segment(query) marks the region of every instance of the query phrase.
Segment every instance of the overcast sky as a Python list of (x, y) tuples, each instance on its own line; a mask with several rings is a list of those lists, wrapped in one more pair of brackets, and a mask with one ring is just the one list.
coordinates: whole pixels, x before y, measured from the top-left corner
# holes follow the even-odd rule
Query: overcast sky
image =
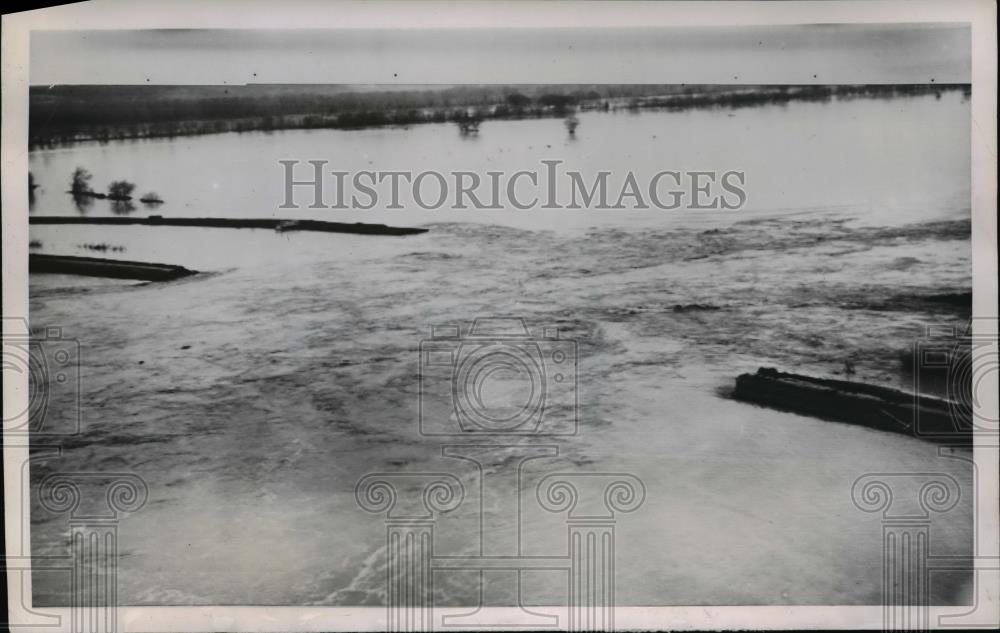
[(971, 75), (970, 32), (968, 25), (871, 25), (837, 25), (584, 29), (316, 30), (200, 30), (36, 31), (31, 34), (30, 82), (34, 85), (71, 84), (374, 83), (922, 83), (969, 83)]

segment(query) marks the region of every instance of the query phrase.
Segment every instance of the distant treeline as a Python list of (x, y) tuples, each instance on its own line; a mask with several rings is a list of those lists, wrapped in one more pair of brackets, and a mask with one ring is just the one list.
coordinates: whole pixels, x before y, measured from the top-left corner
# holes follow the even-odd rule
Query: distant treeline
[(950, 90), (971, 91), (968, 84), (937, 85), (933, 84), (816, 86), (632, 85), (526, 85), (436, 87), (432, 89), (369, 89), (339, 85), (145, 86), (35, 86), (30, 89), (30, 145), (36, 147), (81, 141), (173, 136), (261, 130), (327, 128), (344, 129), (437, 122), (556, 116), (564, 116), (575, 110), (599, 109), (608, 110), (653, 108), (736, 107), (800, 100), (935, 94)]

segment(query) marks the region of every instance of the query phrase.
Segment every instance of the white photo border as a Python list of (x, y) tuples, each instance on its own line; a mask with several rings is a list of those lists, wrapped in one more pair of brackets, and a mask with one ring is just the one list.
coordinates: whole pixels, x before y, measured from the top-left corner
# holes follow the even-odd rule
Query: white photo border
[[(561, 28), (584, 27), (765, 25), (948, 22), (972, 25), (972, 231), (974, 316), (997, 316), (996, 4), (988, 0), (923, 1), (737, 2), (324, 2), (300, 0), (280, 2), (209, 0), (198, 2), (144, 2), (89, 2), (4, 16), (2, 40), (2, 177), (3, 315), (27, 315), (27, 194), (29, 43), (32, 30), (191, 28), (243, 29), (352, 28)], [(120, 607), (121, 631), (278, 631), (385, 630), (385, 608), (212, 606), (208, 607)], [(882, 606), (700, 606), (696, 607), (617, 607), (615, 616), (619, 630), (882, 628)], [(28, 485), (22, 466), (29, 456), (26, 444), (4, 437), (6, 547), (9, 556), (24, 555), (23, 545), (30, 542), (26, 520)], [(978, 471), (976, 526), (977, 554), (986, 557), (1000, 556), (998, 537), (998, 449), (977, 440), (974, 454)], [(31, 596), (30, 574), (8, 568), (8, 600), (12, 631), (66, 630), (29, 624), (44, 616), (60, 616), (68, 624), (68, 609), (23, 609), (19, 596)], [(1000, 573), (982, 573), (976, 587), (978, 605), (995, 624), (1000, 608)], [(28, 395), (25, 376), (4, 370), (4, 409), (24, 404)], [(521, 70), (517, 83), (554, 82), (552, 65)], [(997, 394), (995, 373), (981, 408), (996, 420)], [(931, 608), (931, 623), (936, 626), (938, 615), (957, 614), (963, 607)], [(628, 83), (628, 77), (590, 77), (586, 83)], [(407, 78), (406, 83), (441, 83), (428, 68), (428, 77)], [(497, 616), (512, 616), (517, 609), (495, 609)], [(348, 76), (336, 83), (359, 83)]]

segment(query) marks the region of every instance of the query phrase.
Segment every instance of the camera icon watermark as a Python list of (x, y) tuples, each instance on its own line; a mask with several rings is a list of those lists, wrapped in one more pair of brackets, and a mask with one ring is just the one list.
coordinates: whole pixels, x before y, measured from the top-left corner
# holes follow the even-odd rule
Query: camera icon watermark
[[(431, 338), (420, 341), (419, 430), (423, 436), (447, 437), (440, 456), (462, 460), (468, 483), (447, 472), (370, 473), (357, 482), (356, 499), (363, 511), (385, 514), (386, 621), (389, 631), (446, 629), (471, 630), (505, 629), (514, 621), (518, 627), (559, 630), (614, 630), (615, 597), (615, 525), (619, 515), (639, 509), (647, 493), (638, 476), (619, 472), (533, 472), (530, 461), (559, 458), (560, 446), (535, 442), (533, 438), (575, 435), (578, 427), (578, 359), (576, 342), (549, 328), (534, 337), (520, 317), (477, 318), (465, 335), (459, 326), (432, 327)], [(526, 526), (545, 524), (532, 509), (564, 515), (565, 523), (555, 534), (566, 534), (565, 542), (543, 552), (527, 547)], [(434, 545), (439, 522), (455, 510), (446, 534), (473, 518), (475, 545), (462, 549), (446, 538)], [(456, 577), (464, 577), (476, 589), (465, 604), (445, 607), (436, 604)], [(548, 589), (566, 588), (562, 598), (553, 595), (538, 601), (539, 578), (550, 578)], [(469, 490), (474, 502), (459, 510)], [(446, 584), (435, 588), (435, 577)]]
[(522, 318), (477, 318), (464, 337), (459, 326), (434, 326), (430, 337), (420, 343), (419, 427), (421, 434), (432, 436), (460, 435), (469, 433), (503, 435), (574, 435), (577, 429), (578, 415), (577, 371), (577, 346), (574, 340), (560, 339), (556, 328), (545, 328), (541, 336), (532, 336)]
[[(130, 472), (53, 472), (19, 493), (31, 496), (18, 499), (15, 503), (24, 508), (19, 521), (13, 521), (14, 534), (8, 533), (9, 552), (0, 565), (10, 584), (7, 619), (0, 619), (0, 628), (77, 633), (116, 633), (124, 629), (119, 612), (121, 601), (119, 568), (123, 554), (119, 548), (121, 523), (126, 516), (143, 509), (149, 497), (149, 486), (142, 477)], [(41, 554), (33, 552), (28, 523), (47, 523), (62, 516), (69, 519), (61, 543)], [(51, 450), (24, 457), (19, 466), (23, 481), (27, 482), (29, 469), (37, 467), (39, 461), (58, 456), (60, 452)], [(38, 583), (39, 572), (46, 578), (45, 598), (39, 603), (37, 593), (32, 592), (32, 582)]]
[[(466, 490), (458, 476), (442, 472), (370, 473), (358, 481), (354, 494), (359, 507), (370, 513), (384, 515), (386, 623), (389, 631), (474, 630), (504, 630), (514, 620), (518, 627), (573, 631), (614, 630), (616, 601), (615, 563), (616, 525), (620, 515), (636, 511), (645, 502), (646, 487), (635, 474), (616, 472), (554, 472), (543, 476), (534, 486), (534, 494), (522, 495), (530, 489), (522, 479), (524, 462), (557, 455), (553, 447), (536, 446), (532, 448), (467, 444), (444, 447), (443, 454), (475, 463), (478, 468), (478, 547), (466, 552), (449, 552), (434, 540), (444, 517), (459, 508), (466, 499)], [(521, 520), (532, 496), (543, 511), (564, 516), (565, 536), (564, 547), (545, 554), (524, 552)], [(435, 590), (435, 579), (470, 571), (478, 576), (478, 602), (458, 607), (440, 607), (434, 602), (442, 593)], [(563, 605), (531, 606), (522, 584), (531, 574), (548, 574), (565, 588)], [(517, 614), (504, 620), (485, 607), (487, 594), (508, 588), (514, 600), (506, 607)], [(487, 467), (503, 456), (512, 457), (516, 468), (495, 470)], [(494, 520), (515, 519), (509, 531), (486, 528)], [(500, 494), (491, 510), (486, 508), (482, 500), (489, 489)]]
[[(926, 337), (914, 342), (912, 354), (913, 391), (916, 399), (914, 408), (913, 431), (916, 436), (941, 441), (968, 441), (972, 434), (996, 436), (1000, 430), (1000, 421), (981, 406), (981, 396), (996, 388), (996, 378), (1000, 361), (996, 323), (996, 317), (984, 318), (973, 318), (964, 329), (934, 326), (928, 328)], [(934, 398), (942, 399), (939, 403), (934, 403)]]
[[(963, 497), (963, 490), (954, 476), (944, 472), (882, 472), (864, 474), (856, 479), (851, 490), (851, 501), (860, 511), (881, 515), (882, 585), (881, 589), (882, 627), (885, 631), (910, 630), (996, 628), (996, 602), (981, 599), (981, 591), (976, 588), (979, 582), (1000, 571), (1000, 558), (980, 551), (978, 543), (973, 543), (969, 553), (937, 553), (933, 539), (934, 516), (946, 514), (955, 509)], [(968, 602), (956, 605), (936, 604), (932, 587), (938, 580), (954, 582), (956, 576), (966, 576), (973, 589)]]
[(81, 428), (80, 387), (80, 345), (77, 340), (65, 336), (60, 327), (49, 327), (32, 334), (25, 318), (3, 317), (2, 360), (5, 376), (26, 375), (28, 387), (27, 397), (20, 406), (13, 398), (5, 401), (3, 416), (3, 432), (9, 436), (29, 436), (34, 437), (77, 435)]

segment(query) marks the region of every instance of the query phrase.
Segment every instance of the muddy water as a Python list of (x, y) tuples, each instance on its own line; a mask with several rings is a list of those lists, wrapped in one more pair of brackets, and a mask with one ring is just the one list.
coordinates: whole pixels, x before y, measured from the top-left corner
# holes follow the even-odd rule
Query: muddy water
[[(385, 598), (384, 522), (355, 503), (354, 483), (369, 472), (453, 472), (465, 485), (465, 502), (439, 521), (434, 547), (441, 556), (477, 553), (482, 545), (519, 543), (525, 555), (566, 553), (565, 517), (542, 510), (533, 491), (542, 477), (554, 471), (633, 473), (647, 492), (642, 508), (617, 517), (617, 598), (620, 604), (877, 604), (881, 589), (880, 517), (862, 513), (851, 502), (851, 484), (867, 472), (946, 472), (971, 492), (971, 471), (963, 456), (921, 441), (734, 403), (718, 394), (738, 373), (766, 365), (837, 376), (851, 359), (860, 379), (902, 386), (897, 355), (933, 324), (958, 325), (966, 315), (932, 305), (902, 312), (891, 308), (897, 297), (961, 291), (970, 287), (966, 103), (945, 97), (800, 105), (750, 110), (587, 116), (572, 146), (551, 120), (488, 124), (478, 140), (461, 140), (452, 128), (245, 135), (80, 147), (33, 154), (35, 176), (86, 163), (92, 172), (125, 177), (189, 168), (160, 185), (164, 215), (276, 213), (270, 161), (295, 142), (327, 147), (338, 138), (345, 161), (412, 161), (429, 154), (458, 163), (519, 146), (516, 162), (535, 158), (542, 128), (560, 137), (552, 144), (568, 158), (624, 151), (651, 170), (663, 150), (672, 164), (748, 161), (769, 185), (750, 190), (754, 208), (741, 215), (597, 215), (485, 214), (464, 222), (380, 213), (373, 220), (429, 226), (428, 234), (398, 238), (168, 228), (32, 227), (41, 251), (75, 254), (74, 245), (102, 240), (126, 247), (110, 256), (184, 264), (207, 274), (164, 284), (96, 284), (40, 275), (31, 277), (32, 326), (58, 325), (81, 342), (83, 434), (62, 441), (63, 455), (37, 458), (32, 480), (56, 471), (136, 472), (149, 483), (149, 503), (121, 522), (120, 590), (123, 604), (380, 604)], [(469, 325), (473, 317), (516, 314), (537, 334), (551, 326), (577, 345), (576, 386), (579, 422), (575, 436), (509, 440), (508, 444), (552, 446), (557, 455), (525, 462), (521, 483), (479, 488), (480, 477), (509, 472), (516, 448), (490, 459), (480, 474), (470, 462), (442, 454), (443, 439), (421, 435), (419, 423), (420, 344), (438, 324)], [(972, 541), (970, 494), (933, 522), (934, 544), (941, 554), (969, 554)], [(32, 543), (35, 554), (65, 552), (66, 522), (33, 505)], [(561, 572), (531, 572), (521, 579), (526, 604), (563, 603)], [(441, 603), (474, 604), (478, 579), (456, 571), (434, 578)], [(65, 603), (66, 579), (39, 574), (33, 586), (39, 603)], [(702, 146), (676, 131), (699, 122), (706, 134), (717, 128), (736, 140)], [(798, 177), (776, 186), (786, 164), (769, 165), (775, 143), (794, 153)], [(513, 584), (501, 576), (487, 578), (487, 601), (510, 605)], [(65, 198), (49, 189), (37, 198), (35, 213), (71, 213)], [(962, 578), (934, 587), (937, 599), (956, 600), (962, 593)], [(218, 177), (193, 168), (193, 155), (219, 167)], [(609, 141), (612, 134), (636, 136), (628, 151)], [(842, 148), (853, 140), (858, 161), (844, 161)], [(671, 139), (653, 150), (652, 128)], [(901, 121), (928, 121), (918, 136)], [(908, 143), (912, 152), (886, 148), (889, 142)], [(262, 183), (253, 195), (243, 192), (247, 182)]]
[[(305, 160), (327, 160), (330, 168), (353, 173), (364, 170), (437, 170), (441, 172), (542, 170), (541, 160), (562, 159), (561, 169), (579, 171), (590, 180), (601, 170), (613, 171), (611, 183), (620, 187), (628, 169), (644, 184), (660, 170), (743, 170), (747, 175), (748, 202), (743, 212), (848, 207), (861, 214), (904, 221), (936, 217), (944, 205), (967, 207), (969, 180), (969, 103), (960, 92), (943, 92), (939, 98), (860, 99), (825, 103), (791, 103), (752, 108), (597, 113), (582, 112), (576, 136), (569, 137), (560, 119), (485, 122), (479, 135), (462, 137), (451, 124), (357, 130), (305, 130), (81, 144), (31, 153), (29, 165), (39, 186), (31, 213), (53, 215), (160, 214), (166, 216), (295, 217), (414, 224), (445, 221), (476, 221), (535, 229), (559, 229), (701, 221), (715, 225), (724, 214), (626, 210), (614, 212), (504, 211), (422, 211), (410, 205), (400, 210), (374, 209), (362, 212), (307, 209), (314, 200), (303, 193), (296, 198), (303, 208), (294, 212), (279, 209), (285, 194), (282, 158), (303, 161), (297, 178), (309, 176)], [(136, 201), (132, 212), (100, 199), (79, 208), (67, 191), (74, 168), (83, 166), (93, 174), (92, 187), (102, 192), (112, 180), (125, 179), (137, 184), (136, 196), (154, 190), (165, 203), (151, 207)], [(326, 184), (327, 204), (334, 204), (332, 177)], [(426, 197), (433, 198), (433, 188), (428, 184)]]

